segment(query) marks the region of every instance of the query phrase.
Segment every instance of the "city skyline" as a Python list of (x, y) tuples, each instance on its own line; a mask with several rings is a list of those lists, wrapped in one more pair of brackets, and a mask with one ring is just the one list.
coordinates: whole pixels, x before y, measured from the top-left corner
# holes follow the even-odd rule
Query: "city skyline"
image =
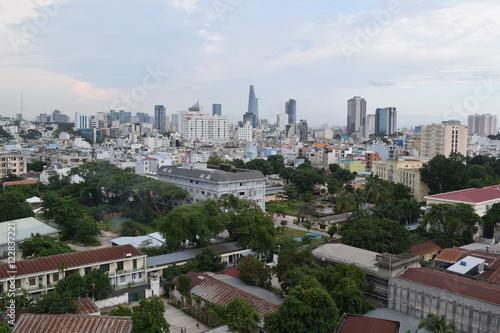
[[(330, 125), (345, 126), (345, 100), (353, 96), (363, 96), (367, 102), (367, 115), (389, 104), (398, 109), (398, 127), (413, 126), (456, 118), (466, 125), (468, 116), (474, 114), (497, 114), (496, 108), (500, 101), (496, 52), (500, 24), (496, 19), (500, 11), (500, 4), (488, 0), (471, 3), (467, 1), (436, 1), (431, 3), (417, 0), (395, 1), (297, 1), (293, 2), (233, 1), (218, 0), (214, 2), (167, 0), (144, 3), (132, 0), (122, 5), (118, 16), (114, 4), (60, 0), (37, 2), (21, 0), (3, 8), (0, 23), (0, 54), (4, 62), (0, 72), (3, 97), (0, 103), (0, 115), (14, 117), (21, 109), (21, 93), (25, 119), (34, 119), (37, 115), (58, 109), (71, 116), (77, 112), (88, 115), (115, 110), (152, 113), (155, 105), (166, 105), (168, 115), (185, 109), (195, 100), (207, 109), (214, 103), (224, 104), (224, 113), (234, 125), (247, 110), (249, 84), (256, 86), (259, 98), (259, 117), (274, 122), (278, 114), (284, 113), (283, 102), (291, 97), (301, 103), (296, 119), (307, 119), (310, 127), (317, 127), (326, 122)], [(88, 25), (88, 17), (94, 17), (93, 25)], [(169, 43), (158, 43), (159, 35)]]

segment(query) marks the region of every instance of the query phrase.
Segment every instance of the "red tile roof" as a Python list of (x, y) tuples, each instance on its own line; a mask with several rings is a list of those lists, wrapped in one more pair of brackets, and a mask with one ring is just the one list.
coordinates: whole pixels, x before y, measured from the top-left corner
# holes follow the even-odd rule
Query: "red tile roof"
[[(115, 260), (125, 258), (125, 255), (129, 253), (133, 256), (144, 256), (144, 254), (131, 245), (123, 245), (119, 246), (109, 247), (86, 251), (63, 254), (39, 258), (19, 261), (16, 264), (17, 276), (52, 270), (58, 270), (62, 262), (65, 262), (68, 268), (91, 264), (99, 262)], [(12, 271), (9, 266), (10, 264), (5, 263), (0, 265), (0, 278), (6, 278), (10, 276), (9, 270)]]
[(500, 185), (493, 186), (482, 188), (474, 188), (463, 190), (433, 195), (427, 197), (431, 199), (436, 199), (469, 203), (478, 203), (498, 199), (500, 199)]
[(91, 314), (100, 313), (100, 311), (94, 302), (89, 298), (84, 298), (82, 299), (76, 300), (75, 302), (78, 306), (79, 310), (79, 314), (83, 314), (87, 315)]
[(230, 301), (238, 297), (243, 299), (254, 306), (261, 315), (268, 313), (274, 312), (278, 310), (278, 305), (272, 303), (226, 283), (216, 279), (206, 274), (190, 272), (186, 274), (192, 278), (192, 282), (196, 281), (196, 285), (192, 287), (191, 292), (192, 294), (200, 297), (206, 301), (212, 303), (224, 305)]
[(410, 248), (410, 252), (413, 254), (418, 255), (423, 255), (434, 252), (438, 251), (442, 248), (434, 241), (433, 240), (420, 244), (415, 245)]
[(400, 328), (400, 323), (393, 321), (376, 318), (366, 317), (354, 315), (344, 315), (335, 333), (354, 333), (352, 332), (361, 333), (398, 333)]
[(76, 333), (130, 333), (132, 326), (131, 317), (100, 316), (94, 315), (68, 314), (59, 315), (45, 314), (34, 314), (28, 313), (20, 316), (14, 327), (13, 333)]
[(10, 181), (3, 182), (4, 187), (5, 186), (12, 185), (18, 185), (31, 184), (35, 184), (36, 182), (36, 180), (28, 179), (28, 180)]
[(500, 305), (500, 286), (492, 285), (473, 280), (452, 275), (443, 272), (435, 271), (423, 268), (410, 268), (399, 275), (399, 278), (408, 280), (451, 292), (457, 294), (477, 299), (498, 305)]
[(239, 278), (240, 276), (240, 272), (236, 269), (238, 268), (234, 267), (232, 268), (227, 270), (223, 272), (225, 274), (235, 278)]

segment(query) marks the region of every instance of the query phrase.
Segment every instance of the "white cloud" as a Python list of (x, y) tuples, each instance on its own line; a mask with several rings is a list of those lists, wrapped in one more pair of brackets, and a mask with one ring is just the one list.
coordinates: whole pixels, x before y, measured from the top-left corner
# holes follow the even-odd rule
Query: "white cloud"
[(186, 11), (188, 13), (190, 13), (196, 10), (199, 10), (199, 8), (196, 4), (200, 1), (198, 0), (167, 0), (167, 4), (177, 9), (182, 9)]

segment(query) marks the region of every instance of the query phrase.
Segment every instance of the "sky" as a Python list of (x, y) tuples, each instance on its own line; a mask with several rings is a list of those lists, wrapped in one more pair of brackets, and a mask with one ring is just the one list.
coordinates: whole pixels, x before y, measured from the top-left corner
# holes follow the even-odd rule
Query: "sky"
[(222, 112), (233, 123), (241, 120), (248, 107), (249, 86), (254, 85), (259, 102), (259, 116), (275, 123), (277, 115), (284, 112), (285, 101), (292, 98), (297, 100), (297, 120), (306, 119), (311, 127), (323, 125), (345, 126), (347, 119), (347, 99), (361, 95), (367, 102), (367, 114), (374, 114), (376, 108), (390, 106), (398, 108), (398, 128), (456, 119), (467, 125), (467, 115), (478, 113), (499, 114), (500, 95), (500, 2), (496, 0), (388, 0), (122, 0), (118, 1), (96, 0), (0, 0), (0, 115), (10, 117), (21, 111), (22, 94), (24, 119), (34, 120), (37, 115), (59, 109), (73, 119), (76, 112), (90, 115), (115, 109), (154, 114), (154, 105), (165, 105), (168, 115), (185, 110), (197, 101), (209, 113), (213, 103), (222, 103)]

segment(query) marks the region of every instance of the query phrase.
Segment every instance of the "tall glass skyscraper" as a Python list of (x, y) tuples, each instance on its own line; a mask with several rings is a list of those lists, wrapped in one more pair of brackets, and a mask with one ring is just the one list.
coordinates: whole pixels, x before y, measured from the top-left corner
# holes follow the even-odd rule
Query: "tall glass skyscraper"
[(166, 110), (164, 106), (162, 105), (156, 105), (155, 108), (155, 128), (161, 133), (165, 133), (166, 131)]
[(295, 124), (296, 122), (296, 100), (292, 99), (291, 99), (285, 103), (285, 112), (288, 116), (288, 123), (291, 124)]
[(359, 135), (364, 135), (364, 129), (366, 122), (366, 100), (358, 96), (356, 96), (349, 100), (348, 99), (347, 116), (347, 134), (350, 135), (356, 133)]
[(212, 107), (212, 115), (216, 115), (221, 116), (222, 114), (222, 108), (221, 104), (213, 104)]
[(379, 136), (386, 135), (390, 135), (395, 134), (396, 130), (397, 118), (397, 111), (395, 107), (388, 107), (384, 108), (377, 108), (375, 115), (375, 134)]
[(253, 85), (250, 85), (249, 96), (248, 108), (248, 112), (244, 115), (244, 122), (247, 120), (251, 119), (252, 125), (253, 128), (258, 127), (259, 120), (258, 113), (258, 99), (256, 98), (254, 89)]

